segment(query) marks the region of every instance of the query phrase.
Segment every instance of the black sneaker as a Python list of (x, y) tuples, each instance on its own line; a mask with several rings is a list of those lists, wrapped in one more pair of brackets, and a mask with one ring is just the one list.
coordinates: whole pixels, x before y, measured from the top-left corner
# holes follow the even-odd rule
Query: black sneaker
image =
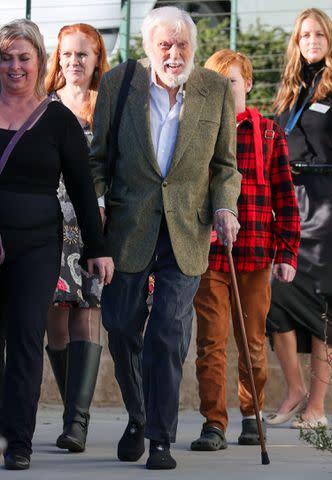
[(25, 470), (30, 468), (30, 455), (22, 453), (16, 452), (18, 453), (11, 452), (7, 450), (7, 451), (4, 456), (4, 463), (5, 469), (10, 470)]
[(125, 431), (118, 444), (118, 449), (117, 453), (119, 460), (123, 461), (134, 462), (138, 460), (143, 454), (145, 450), (144, 439), (144, 425), (129, 421)]
[[(242, 422), (242, 431), (238, 439), (238, 445), (260, 445), (260, 441), (257, 423), (256, 419), (243, 419)], [(262, 419), (262, 425), (264, 440), (266, 440), (266, 424), (264, 419)]]
[(150, 441), (150, 451), (146, 466), (147, 469), (156, 470), (162, 470), (175, 469), (177, 464), (175, 460), (170, 453), (170, 448), (169, 444), (165, 443), (160, 443), (156, 441)]
[(225, 436), (225, 434), (223, 430), (213, 426), (205, 425), (203, 427), (199, 438), (191, 443), (191, 450), (196, 451), (215, 451), (228, 448), (227, 442)]

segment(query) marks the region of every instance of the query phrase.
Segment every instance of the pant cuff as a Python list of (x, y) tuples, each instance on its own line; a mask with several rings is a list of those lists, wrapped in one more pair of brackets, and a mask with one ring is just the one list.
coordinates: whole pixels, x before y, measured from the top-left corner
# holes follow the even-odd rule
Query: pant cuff
[(149, 439), (150, 440), (158, 441), (170, 443), (175, 443), (176, 441), (176, 436), (177, 435), (166, 432), (156, 428), (146, 426), (145, 429), (145, 438)]

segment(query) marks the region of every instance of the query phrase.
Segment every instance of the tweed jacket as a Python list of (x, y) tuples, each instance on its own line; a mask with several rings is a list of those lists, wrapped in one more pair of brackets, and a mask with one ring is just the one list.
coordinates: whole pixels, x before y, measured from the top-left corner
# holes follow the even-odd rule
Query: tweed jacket
[[(145, 59), (137, 63), (122, 117), (118, 135), (119, 151), (111, 190), (106, 197), (110, 207), (106, 230), (116, 270), (132, 273), (144, 270), (153, 257), (163, 213), (166, 219), (173, 251), (179, 267), (184, 274), (191, 276), (202, 274), (207, 268), (210, 237), (214, 210), (221, 208), (227, 208), (237, 212), (237, 201), (240, 191), (241, 176), (236, 169), (236, 127), (233, 100), (229, 81), (214, 72), (199, 67), (194, 69), (185, 85), (185, 94), (180, 114), (176, 144), (167, 176), (163, 178), (155, 156), (150, 131), (149, 62)], [(97, 99), (93, 124), (94, 136), (91, 147), (91, 167), (98, 198), (108, 192), (106, 181), (108, 145), (111, 133), (110, 120), (114, 115), (117, 98), (125, 69), (124, 63), (103, 75)]]

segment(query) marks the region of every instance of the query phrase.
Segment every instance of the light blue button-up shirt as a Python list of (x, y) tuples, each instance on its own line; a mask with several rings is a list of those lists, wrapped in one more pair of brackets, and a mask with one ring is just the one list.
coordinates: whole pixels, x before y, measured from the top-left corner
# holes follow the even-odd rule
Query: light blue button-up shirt
[(156, 73), (152, 68), (150, 80), (150, 127), (153, 146), (158, 164), (163, 177), (166, 177), (169, 169), (175, 146), (178, 129), (180, 112), (183, 100), (183, 86), (180, 86), (179, 90), (176, 95), (176, 102), (171, 109), (168, 91), (164, 88), (157, 84)]

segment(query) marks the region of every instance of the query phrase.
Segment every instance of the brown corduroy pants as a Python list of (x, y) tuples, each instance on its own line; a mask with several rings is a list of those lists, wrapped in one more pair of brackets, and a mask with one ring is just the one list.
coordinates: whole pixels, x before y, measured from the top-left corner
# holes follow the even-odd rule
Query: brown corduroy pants
[[(194, 300), (197, 317), (197, 350), (196, 371), (199, 384), (200, 412), (206, 419), (206, 424), (217, 426), (225, 431), (227, 427), (228, 419), (226, 404), (227, 346), (229, 334), (230, 311), (232, 315), (234, 334), (238, 349), (238, 371), (239, 375), (238, 392), (242, 416), (254, 415), (254, 411), (249, 378), (247, 370), (244, 351), (235, 300), (231, 286), (231, 274), (209, 270), (201, 278), (200, 286)], [(270, 281), (271, 266), (262, 270), (251, 272), (237, 272), (237, 278), (253, 371), (259, 406), (262, 411), (264, 402), (264, 387), (267, 376), (267, 367), (265, 329), (266, 317), (269, 309), (271, 296)]]

